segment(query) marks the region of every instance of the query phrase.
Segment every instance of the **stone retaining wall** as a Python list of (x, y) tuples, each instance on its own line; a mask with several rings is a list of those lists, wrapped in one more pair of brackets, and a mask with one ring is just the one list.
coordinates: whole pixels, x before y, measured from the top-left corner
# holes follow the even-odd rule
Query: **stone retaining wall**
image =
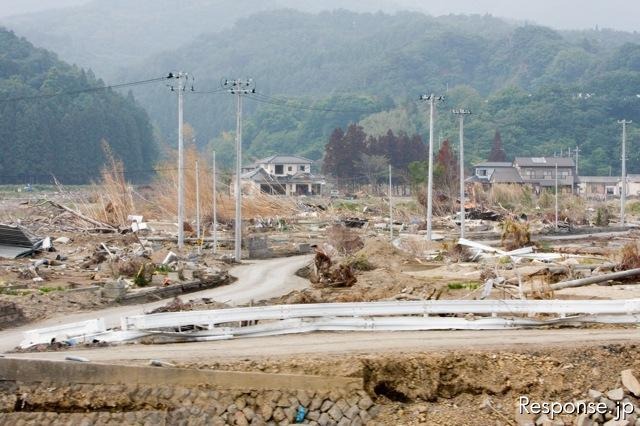
[[(316, 425), (360, 425), (369, 423), (377, 412), (377, 408), (358, 379), (276, 374), (224, 372), (169, 368), (129, 367), (84, 363), (0, 359), (0, 425), (35, 424), (138, 424), (161, 425), (185, 424), (202, 425), (280, 425), (296, 423), (296, 416), (304, 417), (301, 423)], [(101, 380), (124, 383), (96, 383)], [(184, 385), (179, 382), (180, 376), (185, 378)], [(93, 383), (77, 383), (88, 380)]]

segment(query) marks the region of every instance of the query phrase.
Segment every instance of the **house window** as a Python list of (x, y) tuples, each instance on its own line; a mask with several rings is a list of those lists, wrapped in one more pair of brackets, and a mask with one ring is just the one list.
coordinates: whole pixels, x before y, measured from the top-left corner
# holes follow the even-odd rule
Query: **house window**
[(485, 169), (478, 169), (477, 171), (477, 175), (480, 176), (487, 176), (487, 170)]
[(276, 175), (280, 175), (284, 174), (284, 166), (282, 165), (275, 165), (275, 173)]
[(300, 165), (299, 167), (299, 171), (305, 171), (306, 167), (305, 165)]
[(291, 172), (293, 168), (292, 166), (288, 166), (288, 171)]

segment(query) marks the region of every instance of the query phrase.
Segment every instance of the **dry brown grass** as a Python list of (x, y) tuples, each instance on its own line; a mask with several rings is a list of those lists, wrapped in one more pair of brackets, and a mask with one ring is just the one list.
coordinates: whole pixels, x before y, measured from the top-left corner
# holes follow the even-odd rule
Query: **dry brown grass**
[[(185, 216), (190, 217), (195, 217), (196, 211), (196, 183), (195, 162), (199, 162), (199, 183), (201, 212), (204, 219), (211, 221), (213, 216), (213, 182), (211, 161), (199, 154), (195, 147), (185, 149)], [(256, 192), (242, 198), (242, 214), (244, 221), (250, 218), (287, 217), (293, 215), (297, 211), (295, 202), (291, 197), (277, 196)], [(157, 205), (177, 216), (177, 191), (178, 187), (177, 152), (174, 156), (158, 167), (161, 171), (153, 185), (154, 193), (152, 201)], [(217, 217), (220, 222), (230, 221), (235, 216), (235, 201), (228, 184), (223, 182), (219, 177), (216, 186)], [(217, 173), (218, 178), (221, 173)]]
[(491, 205), (499, 205), (510, 211), (519, 212), (533, 207), (533, 202), (531, 189), (527, 186), (514, 184), (496, 184), (489, 190), (488, 201)]
[(638, 244), (635, 242), (630, 242), (621, 248), (620, 253), (621, 261), (620, 259), (619, 268), (621, 270), (627, 270), (631, 269), (640, 268), (640, 253), (638, 249)]
[[(126, 182), (123, 163), (113, 156), (106, 142), (103, 147), (107, 156), (107, 165), (102, 169), (102, 181), (92, 186), (92, 202), (83, 204), (79, 209), (86, 215), (102, 222), (116, 226), (128, 224), (127, 216), (131, 214), (141, 214), (148, 219), (176, 219), (177, 213), (178, 173), (177, 166), (177, 151), (170, 158), (158, 166), (159, 172), (144, 199), (130, 184)], [(195, 163), (199, 162), (199, 184), (201, 215), (202, 224), (213, 221), (213, 196), (212, 167), (205, 157), (199, 154), (195, 147), (185, 149), (184, 165), (185, 169), (185, 216), (189, 219), (196, 219), (196, 180)], [(298, 211), (296, 204), (292, 197), (267, 195), (257, 191), (243, 197), (242, 202), (242, 215), (244, 220), (255, 218), (275, 218), (290, 217)], [(220, 178), (221, 174), (217, 173), (219, 179), (216, 185), (217, 217), (219, 222), (226, 222), (232, 220), (235, 214), (235, 199), (229, 188), (229, 184)]]
[(127, 223), (127, 216), (135, 212), (135, 207), (132, 190), (131, 186), (126, 182), (123, 162), (114, 156), (107, 142), (102, 140), (102, 148), (106, 157), (107, 163), (101, 171), (101, 182), (98, 184), (93, 184), (92, 190), (93, 194), (93, 203), (85, 203), (81, 206), (81, 210), (88, 216), (101, 222), (115, 226), (122, 225)]

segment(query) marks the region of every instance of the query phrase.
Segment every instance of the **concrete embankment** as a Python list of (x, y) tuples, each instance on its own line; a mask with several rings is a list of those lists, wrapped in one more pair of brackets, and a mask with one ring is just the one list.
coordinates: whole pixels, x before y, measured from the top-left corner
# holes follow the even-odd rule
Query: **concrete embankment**
[(332, 424), (347, 425), (368, 423), (377, 410), (368, 394), (363, 389), (362, 379), (355, 378), (201, 370), (177, 368), (128, 366), (105, 364), (0, 358), (0, 425), (12, 425), (24, 422), (31, 424), (104, 424), (111, 422), (126, 424), (235, 424), (281, 424), (294, 423), (297, 417), (307, 424)]

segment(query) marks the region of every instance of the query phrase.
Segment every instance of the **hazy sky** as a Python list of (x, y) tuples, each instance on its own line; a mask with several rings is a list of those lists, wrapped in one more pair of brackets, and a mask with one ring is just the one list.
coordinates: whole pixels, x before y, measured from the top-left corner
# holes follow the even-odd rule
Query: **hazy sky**
[[(640, 31), (640, 1), (634, 0), (447, 0), (389, 0), (389, 4), (404, 5), (414, 10), (421, 10), (434, 15), (439, 15), (453, 13), (488, 13), (497, 16), (519, 20), (526, 20), (561, 29), (571, 29), (594, 28), (595, 26), (619, 29), (629, 31)], [(18, 14), (87, 3), (92, 0), (0, 0), (0, 17), (4, 17)], [(176, 0), (177, 4), (186, 2), (190, 0)], [(317, 0), (321, 5), (323, 0)], [(110, 0), (98, 0), (107, 2)]]
[(19, 14), (34, 12), (54, 8), (59, 8), (87, 3), (92, 0), (0, 0), (0, 17), (4, 17)]

